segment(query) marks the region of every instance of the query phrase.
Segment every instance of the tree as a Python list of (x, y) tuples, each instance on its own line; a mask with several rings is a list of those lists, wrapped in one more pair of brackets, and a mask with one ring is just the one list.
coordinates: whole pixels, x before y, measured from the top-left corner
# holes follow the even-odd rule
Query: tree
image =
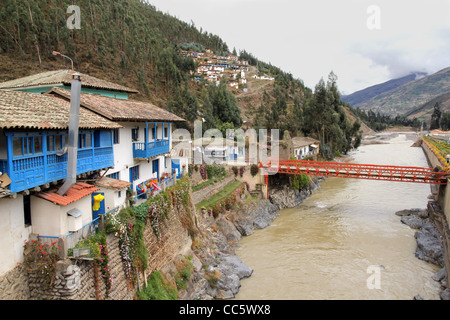
[(441, 126), (442, 130), (446, 131), (450, 130), (450, 113), (449, 111), (445, 111), (442, 115), (441, 120)]
[(432, 130), (440, 128), (441, 110), (438, 102), (436, 102), (435, 106), (434, 104), (434, 109), (433, 113), (431, 117), (430, 126), (430, 130)]

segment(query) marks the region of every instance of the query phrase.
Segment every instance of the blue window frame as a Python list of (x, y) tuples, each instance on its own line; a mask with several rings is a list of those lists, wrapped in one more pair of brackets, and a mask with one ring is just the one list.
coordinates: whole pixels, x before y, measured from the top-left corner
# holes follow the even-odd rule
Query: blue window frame
[(135, 181), (139, 179), (139, 165), (129, 168), (130, 176), (130, 182), (131, 182)]
[(92, 134), (90, 133), (80, 133), (79, 135), (78, 144), (78, 148), (81, 149), (92, 148)]
[(118, 180), (120, 180), (120, 172), (115, 172), (117, 173), (114, 173), (107, 175), (107, 177)]
[(139, 128), (132, 128), (131, 131), (132, 137), (132, 141), (138, 141), (139, 137)]
[(113, 132), (113, 144), (118, 144), (120, 143), (119, 136), (119, 129), (114, 129)]
[(28, 156), (36, 154), (40, 154), (43, 152), (42, 141), (42, 136), (38, 135), (26, 135), (24, 136), (17, 136), (12, 138), (13, 144), (13, 156), (16, 157)]

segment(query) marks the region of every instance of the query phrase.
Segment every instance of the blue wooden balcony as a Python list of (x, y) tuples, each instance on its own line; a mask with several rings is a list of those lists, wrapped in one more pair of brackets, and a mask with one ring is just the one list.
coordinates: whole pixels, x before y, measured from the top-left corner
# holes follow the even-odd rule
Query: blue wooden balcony
[(169, 141), (167, 138), (166, 140), (162, 140), (150, 142), (145, 143), (145, 142), (139, 143), (141, 142), (134, 142), (133, 145), (133, 157), (136, 158), (149, 158), (166, 153), (170, 152), (170, 146)]
[(170, 136), (171, 124), (164, 122), (147, 122), (146, 125), (144, 135), (144, 142), (133, 142), (133, 157), (136, 158), (146, 159), (163, 154), (170, 152)]
[[(8, 187), (11, 193), (19, 192), (30, 189), (55, 181), (65, 179), (67, 175), (67, 153), (63, 153), (65, 138), (68, 134), (58, 134), (45, 132), (32, 135), (25, 133), (6, 133), (7, 139), (7, 152), (8, 158), (5, 160), (0, 160), (0, 171), (7, 173), (12, 182)], [(81, 174), (114, 166), (114, 158), (112, 142), (112, 134), (108, 131), (96, 131), (92, 130), (80, 134), (80, 139), (77, 158), (77, 174)], [(28, 141), (20, 153), (20, 139)], [(35, 139), (30, 144), (28, 139)]]

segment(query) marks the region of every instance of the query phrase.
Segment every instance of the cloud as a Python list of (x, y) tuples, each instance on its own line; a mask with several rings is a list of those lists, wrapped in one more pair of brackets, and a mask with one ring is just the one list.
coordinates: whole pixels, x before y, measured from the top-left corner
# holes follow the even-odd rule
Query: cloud
[[(338, 86), (343, 92), (350, 93), (378, 83), (416, 71), (435, 72), (450, 65), (450, 0), (375, 0), (323, 0), (313, 1), (277, 0), (187, 0), (149, 0), (160, 10), (179, 17), (187, 22), (194, 21), (197, 27), (220, 36), (228, 45), (230, 49), (245, 50), (262, 60), (273, 64), (303, 80), (308, 87), (313, 88), (322, 76), (325, 80), (332, 69), (338, 76)], [(368, 9), (369, 5), (377, 5), (380, 9), (380, 30), (371, 30), (367, 29)]]

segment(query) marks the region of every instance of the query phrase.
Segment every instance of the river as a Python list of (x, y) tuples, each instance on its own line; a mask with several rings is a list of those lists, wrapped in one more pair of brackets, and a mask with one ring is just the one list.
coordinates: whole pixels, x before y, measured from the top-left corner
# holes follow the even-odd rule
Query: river
[[(416, 246), (413, 229), (401, 223), (396, 211), (414, 208), (426, 208), (431, 187), (426, 184), (335, 178), (329, 178), (321, 183), (321, 189), (316, 191), (298, 207), (281, 210), (280, 215), (268, 228), (256, 231), (253, 235), (241, 239), (237, 253), (243, 262), (254, 269), (252, 276), (241, 281), (241, 288), (235, 299), (258, 300), (323, 300), (327, 299), (356, 300), (409, 300), (418, 295), (425, 299), (439, 299), (439, 284), (430, 278), (440, 269), (415, 257), (414, 253)], [(385, 144), (368, 144), (349, 154), (351, 162), (358, 163), (415, 166), (428, 167), (426, 158), (421, 148), (410, 147), (416, 139), (408, 133), (384, 136)]]

